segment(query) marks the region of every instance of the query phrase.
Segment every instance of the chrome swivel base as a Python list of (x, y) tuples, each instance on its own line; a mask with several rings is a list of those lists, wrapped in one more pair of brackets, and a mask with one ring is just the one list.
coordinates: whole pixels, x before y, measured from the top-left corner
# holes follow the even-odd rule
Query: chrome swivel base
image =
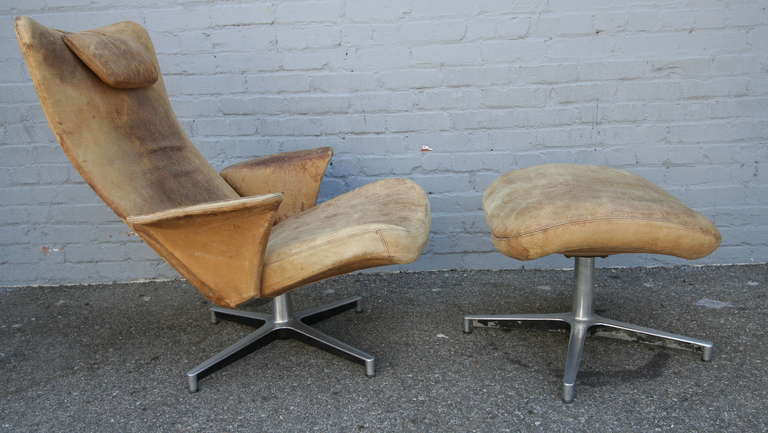
[(315, 319), (325, 315), (332, 310), (339, 310), (354, 306), (357, 312), (362, 312), (361, 297), (351, 297), (293, 314), (288, 293), (273, 298), (273, 315), (218, 307), (211, 307), (211, 321), (217, 324), (219, 319), (232, 320), (257, 321), (262, 323), (257, 330), (194, 368), (187, 373), (189, 392), (198, 392), (198, 382), (199, 378), (244, 353), (253, 345), (273, 333), (288, 334), (305, 338), (327, 350), (340, 352), (364, 363), (367, 376), (371, 377), (375, 376), (375, 358), (371, 355), (353, 347), (306, 324), (305, 321)]
[(601, 317), (593, 313), (593, 290), (592, 277), (594, 270), (594, 257), (575, 257), (576, 288), (573, 300), (573, 313), (539, 314), (483, 315), (468, 315), (464, 317), (463, 331), (470, 334), (473, 326), (477, 326), (477, 322), (530, 321), (553, 321), (567, 323), (570, 327), (570, 337), (565, 365), (562, 400), (568, 404), (575, 399), (575, 383), (583, 351), (584, 342), (591, 327), (599, 326), (617, 329), (623, 332), (629, 332), (668, 340), (701, 348), (703, 361), (710, 361), (712, 356), (713, 343), (707, 341), (648, 328)]

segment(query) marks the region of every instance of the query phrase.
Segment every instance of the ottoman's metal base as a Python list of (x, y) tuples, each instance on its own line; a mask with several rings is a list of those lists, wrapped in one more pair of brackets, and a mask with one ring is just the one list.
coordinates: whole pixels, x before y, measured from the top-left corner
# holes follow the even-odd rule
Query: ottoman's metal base
[(211, 321), (217, 324), (219, 319), (232, 320), (258, 321), (263, 322), (256, 331), (243, 338), (236, 343), (215, 355), (191, 370), (187, 373), (189, 392), (198, 392), (198, 382), (199, 378), (239, 355), (253, 345), (273, 333), (290, 334), (294, 336), (305, 337), (327, 350), (342, 352), (364, 363), (367, 375), (371, 377), (375, 375), (375, 359), (372, 355), (351, 346), (308, 325), (304, 321), (309, 320), (333, 310), (355, 307), (357, 312), (362, 312), (360, 297), (351, 297), (296, 313), (292, 313), (291, 303), (287, 293), (273, 298), (273, 315), (218, 307), (211, 307)]
[(506, 321), (555, 321), (570, 324), (570, 337), (564, 372), (562, 400), (567, 403), (572, 402), (575, 396), (575, 383), (583, 351), (584, 342), (590, 328), (594, 326), (601, 326), (674, 341), (700, 347), (702, 351), (702, 360), (710, 362), (712, 355), (713, 343), (707, 341), (666, 332), (609, 319), (594, 314), (592, 310), (593, 298), (593, 290), (592, 277), (594, 270), (594, 258), (588, 257), (575, 257), (576, 285), (573, 303), (573, 312), (567, 313), (543, 314), (480, 315), (468, 315), (464, 317), (463, 331), (469, 334), (476, 322), (481, 321), (493, 322)]

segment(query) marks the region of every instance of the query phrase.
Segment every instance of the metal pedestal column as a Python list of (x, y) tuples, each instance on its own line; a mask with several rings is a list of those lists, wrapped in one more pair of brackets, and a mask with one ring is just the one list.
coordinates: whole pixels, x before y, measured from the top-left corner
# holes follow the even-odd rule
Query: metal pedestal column
[(304, 321), (324, 314), (332, 310), (348, 309), (354, 306), (357, 312), (362, 312), (361, 297), (351, 297), (296, 313), (292, 312), (292, 304), (288, 293), (275, 297), (272, 302), (273, 310), (272, 315), (218, 307), (211, 307), (211, 321), (217, 324), (219, 319), (230, 320), (240, 320), (262, 322), (261, 326), (254, 324), (258, 329), (244, 338), (195, 367), (187, 373), (189, 392), (196, 392), (198, 388), (198, 382), (200, 377), (210, 372), (241, 353), (257, 342), (276, 332), (286, 335), (305, 337), (327, 350), (341, 352), (363, 363), (366, 368), (366, 374), (370, 377), (375, 376), (375, 359), (372, 355), (351, 346), (308, 325)]
[(464, 317), (463, 329), (465, 333), (470, 333), (477, 322), (526, 321), (555, 321), (568, 323), (570, 327), (570, 336), (564, 372), (562, 397), (564, 402), (569, 403), (575, 399), (575, 383), (583, 351), (584, 342), (591, 327), (596, 326), (602, 326), (628, 332), (670, 340), (695, 346), (701, 348), (703, 361), (711, 361), (713, 344), (712, 342), (670, 333), (601, 317), (593, 312), (593, 289), (594, 257), (575, 257), (575, 272), (576, 286), (573, 299), (573, 311), (569, 313), (539, 314), (483, 315), (468, 315)]

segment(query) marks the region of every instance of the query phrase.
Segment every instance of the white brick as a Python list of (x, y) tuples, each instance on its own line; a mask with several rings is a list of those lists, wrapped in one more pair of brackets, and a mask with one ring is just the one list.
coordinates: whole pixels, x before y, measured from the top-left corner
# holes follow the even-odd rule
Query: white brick
[(304, 114), (320, 114), (345, 113), (349, 111), (351, 97), (346, 96), (326, 95), (314, 95), (310, 96), (288, 96), (281, 98), (283, 101), (283, 113)]
[(723, 96), (747, 96), (748, 78), (723, 78), (709, 81), (691, 81), (683, 82), (681, 86), (681, 90), (683, 98), (699, 98)]
[(412, 63), (418, 66), (429, 65), (427, 66), (442, 65), (449, 66), (472, 65), (481, 63), (483, 51), (481, 45), (477, 44), (463, 44), (443, 45), (417, 46), (412, 49)]
[(531, 84), (558, 84), (576, 81), (579, 75), (579, 71), (576, 65), (568, 64), (545, 64), (536, 66), (521, 66), (515, 69), (516, 76), (520, 81)]
[(636, 56), (647, 56), (656, 54), (663, 46), (665, 52), (672, 54), (687, 53), (692, 56), (732, 53), (739, 53), (749, 48), (746, 32), (726, 30), (702, 30), (704, 31), (666, 33), (656, 34), (644, 34), (640, 33), (636, 36), (628, 36), (612, 39), (613, 49), (621, 57)]
[(180, 118), (184, 118), (193, 119), (216, 116), (221, 114), (219, 107), (219, 97), (204, 97), (198, 96), (190, 98), (185, 96), (186, 97), (172, 99), (173, 108), (176, 114)]
[(584, 59), (591, 61), (607, 57), (614, 51), (618, 56), (625, 57), (630, 54), (635, 56), (638, 54), (633, 53), (633, 49), (641, 50), (636, 46), (642, 46), (646, 53), (650, 52), (655, 41), (647, 41), (643, 42), (640, 38), (635, 38), (636, 44), (630, 44), (625, 42), (626, 47), (615, 49), (616, 41), (606, 35), (602, 36), (573, 38), (560, 38), (552, 40), (547, 43), (546, 52), (549, 58), (559, 62), (567, 60), (575, 60), (584, 61)]
[[(281, 69), (283, 64), (284, 56), (282, 53), (270, 52), (228, 52), (215, 54), (217, 61), (217, 70), (222, 73), (227, 74), (234, 74), (232, 73), (242, 74), (253, 73), (261, 71), (268, 72), (273, 72)], [(252, 75), (245, 75), (246, 79), (250, 79)]]
[(439, 86), (442, 82), (442, 74), (440, 70), (432, 69), (426, 69), (422, 70), (411, 70), (385, 71), (378, 74), (378, 78), (383, 88), (396, 90), (403, 89), (417, 89), (435, 87)]
[(321, 128), (320, 132), (326, 134), (372, 133), (381, 133), (385, 131), (386, 127), (386, 118), (376, 115), (362, 115), (354, 114), (343, 116), (334, 116), (325, 118)]
[(402, 68), (410, 65), (411, 61), (411, 50), (407, 47), (396, 46), (392, 47), (383, 47), (361, 48), (345, 53), (345, 57), (351, 62), (358, 65), (359, 69), (379, 71), (379, 70), (396, 69)]
[(194, 130), (196, 135), (209, 136), (229, 136), (252, 135), (257, 134), (259, 122), (253, 118), (248, 117), (246, 118), (202, 119), (195, 122)]
[(300, 28), (290, 27), (282, 27), (277, 30), (276, 35), (276, 49), (283, 50), (314, 48), (323, 48), (339, 46), (341, 41), (341, 32), (338, 28), (325, 26), (309, 26)]
[(529, 34), (531, 26), (531, 21), (530, 17), (520, 16), (482, 16), (469, 21), (466, 32), (465, 40), (469, 41), (493, 39), (517, 39), (522, 38)]
[[(757, 5), (747, 4), (721, 10), (722, 14), (716, 14), (716, 18), (722, 19), (722, 15), (725, 15), (726, 26), (757, 26), (764, 25), (768, 12), (764, 6), (765, 5)], [(698, 14), (703, 15), (705, 11), (700, 11)], [(712, 16), (711, 11), (708, 11)]]
[[(70, 163), (60, 146), (53, 144), (51, 145), (44, 145), (32, 146), (31, 148), (34, 153), (34, 160), (36, 164), (63, 164)], [(48, 139), (48, 141), (52, 141), (52, 139)]]
[[(462, 192), (457, 192), (459, 189), (454, 181), (454, 192), (447, 194), (433, 194), (430, 187), (431, 183), (423, 178), (414, 178), (414, 180), (424, 188), (430, 196), (430, 202), (432, 206), (445, 212), (460, 213), (475, 212), (482, 211), (481, 201), (477, 193), (473, 191), (468, 193), (472, 186), (467, 185)], [(445, 178), (441, 179), (435, 179), (435, 183), (443, 182)], [(460, 180), (466, 180), (467, 184), (469, 183), (469, 179), (465, 178)]]
[(401, 26), (393, 23), (391, 24), (376, 24), (370, 25), (370, 38), (373, 45), (397, 45), (401, 40)]
[[(652, 64), (646, 60), (630, 60), (628, 61), (602, 61), (563, 65), (564, 68), (578, 71), (578, 80), (583, 81), (624, 80), (642, 78), (649, 78), (652, 74)], [(677, 60), (673, 60), (672, 63), (662, 63), (655, 67), (659, 71), (668, 71), (663, 74), (666, 74), (675, 71), (679, 68)]]
[(158, 58), (162, 72), (165, 74), (211, 74), (217, 72), (219, 68), (218, 61), (215, 54), (211, 53), (197, 53), (193, 54), (159, 55)]
[(594, 30), (596, 33), (611, 32), (618, 32), (630, 29), (635, 31), (645, 28), (650, 28), (658, 26), (658, 15), (657, 11), (641, 11), (634, 11), (630, 14), (623, 12), (603, 12), (593, 15), (594, 23)]
[(479, 47), (484, 62), (489, 63), (525, 62), (534, 59), (541, 59), (544, 55), (546, 51), (546, 44), (545, 40), (527, 39), (493, 41), (484, 43)]
[[(456, 193), (465, 193), (472, 190), (471, 183), (471, 177), (467, 174), (445, 174), (443, 175), (416, 175), (411, 178), (420, 185), (430, 194), (445, 194), (449, 197), (454, 196), (460, 197), (459, 202), (466, 204), (468, 203), (464, 200), (470, 196), (466, 194), (461, 195)], [(476, 194), (472, 193), (471, 196), (477, 198)], [(480, 207), (478, 203), (472, 207)]]
[(454, 42), (459, 41), (464, 37), (466, 30), (466, 23), (462, 20), (442, 20), (438, 21), (419, 21), (406, 23), (401, 25), (399, 34), (402, 41), (407, 42), (423, 42), (427, 43), (434, 42)]
[(149, 30), (158, 54), (171, 54), (204, 52), (212, 50), (212, 42), (209, 32), (192, 31), (173, 33), (155, 32), (150, 29)]
[(5, 145), (0, 148), (0, 155), (3, 155), (0, 159), (0, 166), (11, 167), (26, 166), (34, 163), (35, 157), (34, 149), (29, 146), (23, 145)]
[[(392, 154), (401, 154), (406, 152), (410, 149), (403, 136), (383, 135), (378, 136), (354, 136), (346, 137), (342, 144), (337, 144), (336, 148), (340, 154), (346, 153), (359, 154), (379, 154), (383, 155)], [(410, 147), (415, 152), (419, 148)]]
[(735, 55), (731, 56), (718, 56), (717, 58), (711, 59), (711, 65), (710, 70), (712, 74), (719, 75), (760, 74), (761, 68), (761, 63), (767, 60), (764, 56), (763, 58), (757, 56), (747, 55)]
[(275, 13), (273, 4), (267, 3), (251, 3), (240, 5), (211, 7), (209, 11), (212, 26), (246, 25), (251, 24), (266, 24), (274, 22)]
[[(275, 115), (285, 113), (288, 107), (288, 102), (284, 97), (272, 96), (256, 96), (254, 97), (249, 96), (245, 97), (224, 97), (220, 99), (219, 104), (221, 108), (221, 112), (226, 115), (272, 114)], [(219, 119), (211, 119), (211, 123), (215, 124), (218, 122), (224, 123)]]
[(416, 96), (415, 108), (422, 110), (440, 110), (469, 109), (478, 108), (481, 104), (481, 93), (479, 89), (463, 88), (443, 88), (420, 91)]
[(240, 75), (204, 75), (200, 76), (178, 76), (167, 79), (166, 82), (170, 94), (200, 95), (219, 94), (226, 94), (243, 92), (245, 89), (244, 77)]
[(445, 113), (410, 113), (406, 114), (394, 114), (386, 116), (386, 120), (387, 130), (391, 132), (405, 132), (427, 130), (444, 130), (449, 128), (449, 116)]
[(345, 14), (346, 18), (356, 22), (385, 21), (392, 21), (411, 13), (410, 0), (392, 0), (388, 1), (370, 0), (357, 0), (353, 1), (347, 1)]
[(19, 84), (10, 84), (0, 85), (0, 104), (14, 104), (35, 102), (36, 96), (34, 89), (31, 83), (21, 83)]
[(153, 9), (145, 11), (145, 25), (153, 31), (158, 32), (208, 28), (210, 26), (211, 20), (207, 8), (176, 8), (174, 9)]
[(259, 26), (257, 27), (240, 27), (229, 29), (216, 31), (211, 34), (211, 39), (213, 44), (213, 48), (218, 51), (240, 51), (269, 50), (275, 47), (277, 35), (275, 29), (271, 26)]
[(547, 5), (547, 0), (522, 0), (511, 2), (507, 0), (477, 0), (476, 4), (478, 5), (477, 13), (496, 15), (518, 13), (534, 13), (541, 12)]
[(376, 156), (357, 158), (355, 163), (363, 175), (370, 176), (406, 176), (412, 174), (419, 165), (419, 159), (414, 155), (407, 155), (399, 157), (388, 156)]
[(483, 106), (491, 108), (531, 107), (537, 107), (544, 106), (547, 101), (548, 89), (544, 87), (525, 87), (521, 88), (493, 88), (483, 89), (481, 94)]
[(310, 78), (309, 82), (310, 88), (314, 91), (335, 93), (338, 92), (346, 92), (378, 89), (378, 85), (375, 74), (371, 73), (336, 73), (334, 74), (313, 74)]
[(270, 93), (293, 92), (305, 92), (310, 90), (309, 83), (311, 78), (306, 74), (260, 74), (256, 75), (247, 75), (247, 91), (254, 93)]
[(467, 86), (480, 85), (478, 86), (507, 84), (518, 78), (515, 67), (509, 66), (485, 66), (481, 67), (444, 68), (443, 72), (445, 86)]
[(368, 92), (364, 93), (358, 93), (350, 98), (350, 112), (372, 113), (377, 112), (395, 112), (412, 110), (415, 104), (416, 96), (411, 92)]
[(336, 66), (340, 66), (344, 63), (347, 56), (343, 49), (324, 49), (313, 51), (305, 50), (294, 52), (284, 56), (283, 67), (286, 70), (317, 70), (327, 68), (332, 65)]
[(545, 16), (538, 18), (531, 23), (530, 35), (536, 37), (571, 36), (578, 36), (589, 35), (596, 32), (592, 14), (583, 13), (581, 14), (570, 14), (550, 16)]
[(4, 76), (4, 81), (8, 83), (24, 83), (28, 78), (24, 65), (18, 58), (5, 59), (7, 60), (0, 61), (0, 76)]
[(333, 22), (338, 20), (341, 14), (343, 3), (339, 0), (326, 0), (322, 1), (312, 1), (306, 2), (302, 1), (294, 2), (280, 2), (277, 7), (276, 14), (276, 22), (283, 23), (322, 22)]
[(476, 2), (460, 0), (442, 0), (437, 8), (433, 0), (413, 0), (413, 14), (417, 16), (442, 16), (446, 15), (453, 16), (472, 16), (477, 13), (478, 7)]
[(342, 44), (355, 46), (356, 45), (362, 45), (368, 43), (372, 40), (372, 33), (373, 31), (371, 25), (367, 24), (348, 24), (340, 26), (342, 34)]

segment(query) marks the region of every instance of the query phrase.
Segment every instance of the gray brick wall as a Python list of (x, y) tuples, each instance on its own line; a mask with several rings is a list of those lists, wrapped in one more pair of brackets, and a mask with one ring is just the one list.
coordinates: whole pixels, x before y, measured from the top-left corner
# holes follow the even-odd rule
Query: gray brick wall
[[(569, 262), (557, 256), (523, 264), (494, 253), (481, 212), (481, 193), (498, 175), (509, 170), (547, 162), (599, 163), (645, 175), (716, 221), (725, 238), (717, 253), (696, 263), (768, 262), (768, 0), (597, 0), (586, 3), (567, 0), (315, 0), (251, 1), (151, 0), (11, 0), (0, 3), (0, 285), (119, 281), (177, 276), (116, 219), (72, 169), (49, 131), (17, 48), (12, 29), (14, 15), (30, 15), (44, 24), (68, 30), (81, 30), (129, 19), (147, 26), (155, 42), (175, 109), (190, 136), (217, 168), (252, 156), (317, 146), (333, 145), (337, 153), (321, 192), (323, 200), (382, 177), (410, 177), (429, 191), (435, 220), (426, 256), (406, 269), (534, 267), (567, 267)], [(617, 255), (602, 263), (607, 266), (676, 264), (684, 261), (661, 256)]]

